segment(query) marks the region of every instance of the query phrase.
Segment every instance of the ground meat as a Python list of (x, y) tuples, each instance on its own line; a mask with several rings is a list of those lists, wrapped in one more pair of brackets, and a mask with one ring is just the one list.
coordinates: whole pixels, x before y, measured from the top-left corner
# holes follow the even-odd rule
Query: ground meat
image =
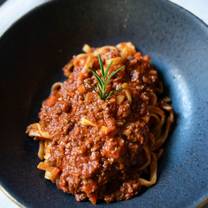
[[(51, 135), (50, 150), (46, 161), (51, 167), (56, 167), (59, 171), (55, 181), (58, 188), (74, 195), (77, 201), (88, 199), (93, 203), (99, 200), (103, 200), (107, 202), (118, 200), (125, 200), (130, 198), (137, 194), (141, 189), (141, 185), (139, 179), (142, 173), (139, 168), (144, 162), (145, 157), (143, 147), (150, 142), (151, 129), (149, 124), (150, 118), (149, 106), (153, 103), (155, 96), (160, 94), (160, 86), (158, 76), (155, 69), (151, 66), (149, 58), (136, 51), (134, 47), (131, 43), (120, 43), (117, 47), (107, 46), (97, 49), (85, 47), (89, 52), (74, 57), (64, 68), (64, 72), (68, 79), (62, 83), (55, 86), (50, 95), (43, 103), (39, 115), (41, 128)], [(106, 67), (110, 59), (113, 64), (109, 71), (113, 71), (120, 66), (125, 66), (126, 69), (112, 78), (108, 86), (114, 93), (106, 100), (101, 99), (96, 88), (97, 81), (89, 69), (91, 67), (101, 73), (98, 61), (97, 54), (100, 54), (103, 62)]]

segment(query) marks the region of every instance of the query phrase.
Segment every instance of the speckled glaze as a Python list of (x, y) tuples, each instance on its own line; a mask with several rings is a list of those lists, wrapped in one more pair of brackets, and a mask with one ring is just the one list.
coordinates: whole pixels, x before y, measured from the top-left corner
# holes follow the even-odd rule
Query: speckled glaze
[(62, 79), (61, 74), (61, 68), (73, 54), (78, 53), (85, 42), (95, 46), (117, 43), (121, 41), (132, 41), (141, 51), (150, 55), (155, 66), (159, 69), (168, 89), (177, 117), (176, 124), (168, 141), (164, 157), (160, 162), (158, 184), (130, 200), (113, 203), (108, 205), (101, 203), (95, 206), (101, 208), (111, 207), (116, 208), (126, 207), (131, 208), (194, 208), (202, 201), (208, 197), (208, 108), (208, 29), (203, 23), (186, 11), (165, 0), (140, 0), (102, 1), (60, 0), (51, 2), (36, 9), (17, 22), (0, 40), (0, 68), (1, 72), (0, 81), (1, 98), (0, 105), (0, 127), (1, 131), (0, 146), (0, 182), (3, 188), (23, 206), (37, 208), (60, 208), (71, 207), (87, 208), (95, 207), (88, 202), (77, 203), (73, 197), (56, 189), (55, 185), (43, 179), (43, 174), (36, 169), (37, 159), (37, 144), (28, 138), (24, 133), (26, 125), (37, 118), (37, 113), (42, 100), (49, 92), (49, 87), (54, 81)]

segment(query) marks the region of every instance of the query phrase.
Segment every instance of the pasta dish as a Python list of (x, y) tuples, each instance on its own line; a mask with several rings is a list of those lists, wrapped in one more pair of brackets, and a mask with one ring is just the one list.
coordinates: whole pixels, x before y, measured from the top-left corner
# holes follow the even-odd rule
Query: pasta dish
[(50, 96), (43, 102), (39, 115), (39, 121), (28, 126), (26, 132), (30, 136), (39, 141), (39, 147), (38, 156), (41, 161), (37, 166), (38, 169), (45, 171), (45, 178), (53, 182), (60, 190), (74, 195), (77, 201), (89, 200), (94, 204), (100, 200), (109, 203), (113, 201), (126, 200), (138, 194), (142, 188), (149, 187), (155, 184), (157, 180), (157, 173), (158, 161), (163, 152), (164, 146), (174, 119), (174, 115), (170, 100), (165, 93), (163, 84), (156, 69), (151, 64), (150, 57), (139, 52), (131, 42), (123, 42), (113, 46), (107, 46), (95, 48), (85, 44), (82, 53), (73, 57), (62, 70), (67, 78), (64, 82), (56, 82), (51, 88)]

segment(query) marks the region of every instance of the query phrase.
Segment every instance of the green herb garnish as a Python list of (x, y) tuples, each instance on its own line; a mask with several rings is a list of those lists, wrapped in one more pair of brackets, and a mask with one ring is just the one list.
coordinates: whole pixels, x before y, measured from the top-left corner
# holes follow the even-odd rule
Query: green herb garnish
[(125, 67), (123, 66), (117, 69), (111, 73), (109, 75), (109, 70), (113, 62), (111, 61), (106, 68), (105, 70), (103, 64), (100, 54), (99, 56), (98, 54), (98, 59), (100, 67), (101, 73), (100, 77), (97, 72), (94, 70), (92, 70), (93, 75), (94, 75), (97, 80), (98, 84), (97, 82), (98, 93), (101, 99), (105, 100), (109, 98), (114, 92), (115, 91), (111, 91), (109, 92), (107, 91), (107, 87), (111, 80), (113, 76), (114, 76)]

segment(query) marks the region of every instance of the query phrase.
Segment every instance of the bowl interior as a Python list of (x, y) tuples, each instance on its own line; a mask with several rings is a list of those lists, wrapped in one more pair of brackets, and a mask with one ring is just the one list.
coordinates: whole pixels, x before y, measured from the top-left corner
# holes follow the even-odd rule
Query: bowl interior
[(1, 117), (0, 162), (0, 181), (4, 188), (21, 203), (27, 207), (93, 207), (89, 202), (77, 203), (73, 197), (56, 189), (55, 185), (45, 180), (42, 173), (35, 168), (38, 162), (37, 155), (37, 143), (28, 138), (25, 134), (25, 129), (28, 124), (37, 120), (37, 116), (42, 100), (47, 97), (52, 83), (63, 78), (61, 69), (73, 55), (80, 52), (83, 44), (87, 43), (93, 46), (100, 46), (110, 44), (115, 44), (122, 41), (132, 41), (138, 49), (152, 57), (152, 62), (159, 70), (169, 91), (177, 118), (176, 125), (167, 143), (165, 155), (160, 163), (159, 179), (157, 185), (149, 189), (139, 196), (127, 201), (117, 202), (110, 205), (98, 204), (98, 207), (120, 207), (124, 206), (135, 207), (154, 207), (182, 207), (195, 207), (199, 200), (208, 194), (208, 183), (206, 179), (208, 168), (207, 159), (208, 155), (206, 138), (208, 134), (206, 128), (208, 124), (207, 116), (208, 112), (208, 97), (206, 93), (208, 72), (207, 56), (208, 52), (208, 31), (205, 25), (183, 10), (165, 1), (152, 0), (114, 1), (110, 3), (103, 1), (62, 0), (49, 3), (35, 10), (20, 20), (1, 38), (0, 45), (1, 93), (0, 112)]

